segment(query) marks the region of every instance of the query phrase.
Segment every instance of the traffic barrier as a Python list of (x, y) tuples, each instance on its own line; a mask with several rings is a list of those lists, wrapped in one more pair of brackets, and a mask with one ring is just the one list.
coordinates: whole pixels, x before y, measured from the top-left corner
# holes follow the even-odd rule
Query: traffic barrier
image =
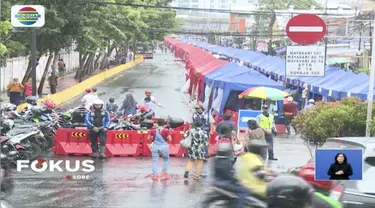
[[(171, 130), (170, 132), (171, 138), (172, 136), (172, 141), (168, 142), (169, 148), (169, 155), (179, 157), (184, 155), (187, 154), (188, 150), (184, 148), (180, 145), (180, 141), (181, 141), (184, 135), (184, 131)], [(147, 140), (149, 133), (148, 131), (144, 136), (143, 145), (143, 156), (152, 156), (151, 149), (152, 140)]]
[(169, 152), (170, 156), (174, 156), (179, 157), (183, 155), (187, 154), (187, 150), (181, 146), (180, 142), (183, 138), (185, 133), (184, 131), (173, 130), (175, 131), (171, 131), (171, 134), (172, 140), (169, 144)]
[(87, 155), (92, 154), (91, 145), (91, 143), (88, 134), (88, 130), (86, 129), (69, 129), (59, 128), (56, 133), (53, 137), (56, 143), (54, 148), (53, 149), (54, 153), (57, 155), (67, 155), (71, 154), (78, 155)]
[(142, 154), (141, 142), (143, 141), (143, 138), (141, 133), (137, 131), (128, 130), (125, 130), (121, 131), (108, 131), (107, 133), (106, 148), (106, 155), (111, 156), (138, 156)]

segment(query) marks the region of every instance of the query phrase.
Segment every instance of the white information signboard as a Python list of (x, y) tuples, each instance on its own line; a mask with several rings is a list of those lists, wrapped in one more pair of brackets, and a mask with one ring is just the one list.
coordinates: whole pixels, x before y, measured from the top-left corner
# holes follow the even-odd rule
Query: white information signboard
[(285, 72), (286, 76), (294, 77), (298, 76), (315, 77), (325, 77), (325, 46), (313, 46), (287, 46), (286, 57), (286, 65)]

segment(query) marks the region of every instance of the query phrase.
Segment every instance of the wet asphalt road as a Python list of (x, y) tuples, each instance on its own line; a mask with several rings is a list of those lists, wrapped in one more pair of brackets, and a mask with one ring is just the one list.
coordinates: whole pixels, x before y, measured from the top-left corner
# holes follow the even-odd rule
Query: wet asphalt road
[[(171, 158), (169, 172), (171, 178), (167, 181), (152, 182), (151, 177), (151, 158), (133, 157), (117, 157), (104, 160), (95, 160), (95, 171), (91, 173), (80, 172), (73, 174), (64, 172), (44, 173), (36, 173), (27, 168), (19, 172), (13, 171), (15, 182), (15, 191), (8, 199), (16, 208), (29, 207), (36, 208), (59, 207), (76, 207), (109, 208), (113, 207), (136, 208), (172, 208), (177, 207), (186, 208), (201, 207), (198, 202), (202, 200), (210, 182), (210, 160), (205, 166), (203, 173), (209, 176), (198, 182), (191, 180), (185, 184), (182, 176), (187, 162), (187, 158)], [(152, 90), (157, 99), (161, 102), (165, 109), (156, 109), (156, 115), (180, 117), (186, 119), (190, 117), (191, 111), (184, 96), (179, 92), (184, 83), (185, 78), (184, 71), (184, 63), (174, 59), (170, 53), (166, 54), (158, 52), (152, 60), (146, 60), (144, 64), (140, 66), (125, 72), (120, 76), (97, 87), (101, 98), (106, 101), (113, 96), (119, 104), (131, 90), (137, 101), (141, 101), (147, 88)], [(309, 149), (296, 137), (285, 138), (275, 138), (275, 153), (279, 160), (271, 163), (271, 167), (278, 171), (284, 171), (288, 168), (305, 164), (310, 157)], [(48, 153), (43, 157), (47, 160), (57, 160), (62, 159), (70, 161), (92, 159), (88, 157), (58, 156)], [(80, 175), (88, 176), (90, 179), (72, 180), (68, 179), (67, 176), (77, 176)], [(80, 101), (72, 101), (67, 106), (77, 105)]]

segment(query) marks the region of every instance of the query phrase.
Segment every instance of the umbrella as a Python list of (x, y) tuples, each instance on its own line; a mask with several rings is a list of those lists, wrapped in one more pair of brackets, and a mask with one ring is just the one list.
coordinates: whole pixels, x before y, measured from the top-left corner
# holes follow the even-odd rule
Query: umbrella
[(239, 96), (240, 99), (244, 97), (248, 97), (265, 99), (278, 100), (284, 100), (285, 97), (291, 95), (286, 92), (278, 89), (266, 87), (252, 87), (254, 88), (250, 88), (242, 92)]

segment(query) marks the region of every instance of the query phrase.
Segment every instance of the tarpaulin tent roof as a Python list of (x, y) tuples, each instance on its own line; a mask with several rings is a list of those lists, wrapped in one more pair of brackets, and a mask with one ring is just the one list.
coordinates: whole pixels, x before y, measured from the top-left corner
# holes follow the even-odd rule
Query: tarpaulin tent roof
[(204, 82), (203, 83), (204, 77), (207, 73), (208, 73), (216, 70), (224, 65), (225, 65), (229, 62), (218, 59), (213, 59), (215, 60), (212, 60), (206, 64), (201, 66), (196, 69), (196, 74), (195, 79), (193, 79), (191, 80), (191, 84), (196, 84), (198, 88), (198, 100), (201, 101), (203, 96)]
[[(324, 94), (331, 97), (337, 98), (341, 98), (347, 95), (354, 95), (359, 96), (363, 99), (365, 99), (368, 92), (368, 87), (369, 77), (363, 74), (361, 75), (352, 73), (348, 71), (342, 71), (347, 74), (340, 73), (341, 80), (338, 82), (334, 75), (330, 76), (330, 78), (318, 77), (287, 77), (287, 79), (294, 83), (298, 83), (298, 86), (301, 86), (305, 83), (310, 84), (316, 93)], [(279, 77), (285, 77), (285, 60), (278, 57), (274, 57), (265, 55), (260, 53), (252, 52), (248, 52), (242, 53), (237, 51), (245, 51), (240, 49), (231, 48), (223, 49), (226, 48), (211, 47), (213, 51), (217, 52), (217, 50), (220, 50), (222, 54), (232, 58), (240, 59), (249, 64), (253, 67), (267, 72), (272, 73)], [(330, 72), (331, 70), (328, 66), (326, 69), (326, 77)], [(316, 81), (321, 79), (323, 81)], [(211, 49), (207, 46), (208, 50)], [(327, 80), (329, 79), (333, 81)], [(344, 83), (346, 84), (339, 84)]]
[(223, 95), (222, 102), (218, 114), (221, 115), (228, 98), (231, 91), (242, 91), (252, 87), (264, 86), (269, 87), (280, 89), (284, 89), (283, 85), (272, 80), (264, 76), (258, 72), (250, 69), (244, 66), (239, 65), (235, 63), (229, 63), (206, 75), (205, 79), (205, 83), (210, 86), (217, 87), (223, 89)]

